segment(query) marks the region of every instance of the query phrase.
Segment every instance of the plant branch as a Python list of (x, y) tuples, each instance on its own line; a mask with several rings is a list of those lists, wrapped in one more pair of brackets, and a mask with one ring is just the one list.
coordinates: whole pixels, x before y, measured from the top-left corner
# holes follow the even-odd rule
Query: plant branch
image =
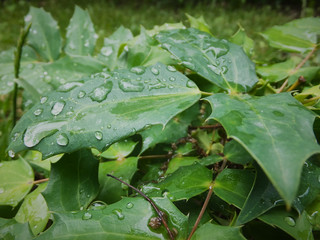
[(170, 155), (148, 155), (144, 156), (139, 156), (139, 159), (148, 159), (163, 158), (167, 158), (172, 156)]
[(190, 240), (192, 236), (196, 230), (201, 220), (206, 209), (213, 192), (213, 184), (211, 184), (209, 188), (209, 190), (204, 203), (201, 210), (195, 223), (190, 234), (187, 239), (188, 240)]
[(137, 192), (149, 202), (155, 210), (160, 218), (167, 231), (169, 235), (171, 240), (174, 240), (174, 237), (164, 217), (163, 213), (156, 205), (153, 201), (152, 199), (151, 199), (138, 189), (129, 184), (118, 178), (110, 174), (107, 174), (108, 177), (111, 177), (120, 182), (126, 185), (131, 188)]
[[(24, 29), (21, 29), (20, 36), (17, 44), (17, 48), (15, 52), (15, 56), (14, 69), (15, 77), (16, 79), (19, 78), (20, 65), (22, 52), (22, 48), (25, 42), (25, 40), (28, 34), (31, 27), (31, 22), (24, 31)], [(18, 85), (16, 81), (14, 82), (13, 101), (13, 127), (15, 126), (17, 117), (17, 101), (18, 89)]]
[(33, 181), (32, 183), (35, 184), (43, 183), (44, 182), (49, 181), (49, 178), (44, 178), (46, 179), (41, 179)]
[(295, 89), (301, 84), (306, 82), (305, 78), (302, 76), (300, 76), (294, 84), (290, 86), (287, 90), (287, 92), (289, 92)]
[(281, 93), (285, 88), (288, 82), (288, 78), (287, 78), (278, 90), (277, 93)]

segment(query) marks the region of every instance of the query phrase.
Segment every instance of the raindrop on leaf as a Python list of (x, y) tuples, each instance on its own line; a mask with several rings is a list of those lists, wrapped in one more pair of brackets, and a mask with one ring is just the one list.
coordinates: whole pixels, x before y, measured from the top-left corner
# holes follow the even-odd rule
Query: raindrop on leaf
[(69, 140), (66, 134), (64, 133), (62, 133), (58, 135), (57, 138), (57, 144), (61, 146), (67, 146), (69, 142)]

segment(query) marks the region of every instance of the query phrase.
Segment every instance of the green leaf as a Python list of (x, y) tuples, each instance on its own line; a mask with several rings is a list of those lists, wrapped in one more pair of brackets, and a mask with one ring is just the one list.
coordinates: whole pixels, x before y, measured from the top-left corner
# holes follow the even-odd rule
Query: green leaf
[(254, 159), (252, 157), (243, 146), (236, 141), (234, 140), (231, 141), (225, 144), (224, 149), (224, 156), (230, 161), (237, 164), (241, 164), (244, 165), (253, 162)]
[(187, 135), (188, 127), (198, 114), (199, 108), (198, 104), (195, 105), (174, 117), (174, 118), (170, 120), (164, 128), (160, 125), (156, 125), (146, 129), (139, 134), (142, 136), (143, 141), (142, 146), (141, 153), (150, 148), (153, 148), (156, 144), (161, 143), (172, 143), (183, 137)]
[(278, 227), (293, 237), (298, 240), (313, 240), (312, 227), (308, 219), (307, 213), (303, 212), (300, 216), (296, 213), (294, 211), (288, 212), (284, 209), (279, 208), (275, 208), (258, 218), (269, 225)]
[(124, 45), (126, 45), (128, 41), (132, 39), (134, 37), (133, 36), (130, 30), (121, 26), (108, 38), (104, 38), (104, 45), (100, 51), (100, 54), (98, 55), (98, 59), (107, 65), (110, 70), (114, 70), (117, 65), (117, 60), (123, 49)]
[(192, 240), (214, 239), (218, 239), (239, 240), (245, 240), (246, 238), (245, 239), (241, 233), (240, 228), (241, 227), (220, 226), (222, 225), (212, 224), (211, 222), (207, 222), (207, 223), (201, 226), (194, 234), (191, 239)]
[(52, 164), (51, 167), (50, 179), (47, 187), (43, 194), (49, 207), (50, 211), (74, 211), (86, 208), (98, 193), (99, 184), (98, 183), (98, 162), (92, 155), (90, 150), (81, 150), (70, 154), (66, 154), (57, 162)]
[(128, 183), (130, 182), (134, 174), (137, 170), (137, 164), (139, 157), (130, 157), (124, 159), (105, 162), (99, 164), (99, 176), (100, 190), (97, 199), (101, 200), (107, 203), (113, 203), (120, 200), (122, 196), (128, 196), (128, 186), (127, 186), (112, 178), (105, 175), (111, 174), (119, 178)]
[[(283, 93), (261, 97), (239, 96), (229, 96), (225, 94), (216, 94), (205, 99), (211, 103), (213, 111), (210, 117), (220, 122), (226, 130), (228, 137), (232, 137), (242, 145), (254, 158), (259, 164), (270, 180), (289, 206), (294, 199), (298, 189), (302, 166), (308, 157), (320, 151), (319, 145), (318, 145), (313, 132), (313, 123), (316, 116), (304, 107), (288, 93)], [(295, 141), (287, 141), (292, 138)]]
[(33, 239), (33, 236), (27, 223), (21, 224), (22, 223), (18, 223), (13, 219), (6, 219), (0, 218), (0, 239), (7, 240), (11, 240), (13, 239), (18, 240)]
[(29, 225), (34, 235), (36, 235), (44, 230), (46, 226), (50, 216), (46, 202), (41, 193), (45, 188), (47, 184), (42, 184), (38, 186), (38, 188), (31, 193), (27, 195), (17, 213), (15, 217), (15, 220), (20, 223), (21, 223), (29, 222)]
[[(46, 239), (67, 239), (76, 238), (79, 240), (91, 239), (100, 240), (145, 239), (168, 239), (167, 232), (163, 226), (157, 229), (153, 229), (148, 226), (150, 219), (157, 216), (151, 205), (145, 199), (138, 198), (125, 198), (113, 204), (108, 206), (104, 209), (82, 211), (74, 213), (54, 213), (54, 222), (51, 227), (37, 238), (37, 240)], [(170, 228), (176, 228), (178, 235), (175, 239), (185, 239), (187, 232), (187, 217), (182, 214), (168, 199), (161, 199), (153, 198), (159, 208), (163, 208), (168, 217), (168, 224)]]
[(84, 10), (77, 6), (75, 6), (74, 14), (70, 21), (68, 28), (67, 26), (66, 41), (65, 52), (70, 55), (81, 55), (85, 56), (89, 55), (93, 53), (97, 37), (98, 37), (95, 32), (93, 24), (87, 10)]
[(167, 177), (162, 181), (156, 184), (152, 184), (144, 185), (142, 189), (149, 196), (157, 196), (161, 195), (166, 196), (172, 201), (177, 201), (190, 198), (208, 190), (212, 180), (212, 173), (210, 170), (196, 162), (192, 165), (186, 166), (181, 167), (177, 170)]
[(320, 34), (320, 18), (307, 18), (305, 19), (299, 19), (288, 23), (281, 26), (275, 26), (269, 29), (261, 34), (269, 43), (272, 47), (280, 49), (285, 51), (292, 52), (304, 53), (310, 51), (316, 47), (317, 41), (317, 34)]
[(45, 80), (51, 82), (52, 80), (56, 80), (59, 83), (58, 86), (67, 82), (72, 82), (81, 79), (81, 78), (89, 76), (94, 73), (101, 72), (105, 66), (104, 66), (102, 62), (98, 61), (97, 59), (90, 56), (70, 56), (66, 55), (65, 57), (61, 58), (53, 63), (43, 67), (46, 72)]
[[(12, 137), (15, 136), (8, 149), (18, 152), (27, 149), (35, 149), (42, 152), (44, 158), (60, 153), (68, 153), (82, 148), (93, 147), (101, 151), (118, 140), (125, 138), (150, 125), (157, 124), (166, 125), (171, 118), (194, 104), (200, 97), (200, 93), (197, 87), (181, 73), (175, 72), (161, 64), (146, 68), (141, 68), (144, 73), (133, 73), (127, 70), (114, 71), (109, 79), (97, 78), (86, 81), (83, 85), (64, 92), (55, 92), (42, 98), (40, 102), (27, 112), (20, 120), (12, 132)], [(170, 82), (170, 78), (175, 80)]]
[(162, 31), (167, 30), (179, 29), (183, 29), (187, 28), (183, 25), (184, 24), (180, 22), (178, 23), (166, 23), (160, 26), (156, 25), (151, 30), (147, 30), (147, 32), (149, 36), (153, 36), (157, 34)]
[(230, 39), (231, 42), (240, 46), (242, 46), (243, 49), (245, 53), (249, 56), (250, 56), (253, 54), (254, 46), (254, 41), (250, 38), (247, 35), (244, 28), (240, 25), (238, 30)]
[(165, 31), (159, 33), (156, 38), (162, 45), (162, 47), (168, 51), (181, 61), (181, 64), (197, 73), (211, 82), (230, 92), (245, 92), (250, 90), (255, 85), (258, 80), (255, 73), (255, 66), (247, 56), (241, 47), (225, 40), (220, 40), (213, 37), (207, 33), (191, 28), (188, 29)]
[(249, 193), (251, 188), (254, 180), (254, 174), (251, 170), (228, 169), (224, 169), (217, 177), (214, 184), (214, 193), (222, 199), (230, 204), (232, 204), (241, 209), (244, 203)]
[(0, 163), (0, 205), (9, 205), (13, 207), (17, 206), (17, 205), (27, 194), (31, 189), (33, 185), (34, 174), (31, 167), (25, 160), (19, 159), (20, 160), (15, 160), (3, 162)]
[(116, 159), (121, 160), (129, 155), (134, 149), (138, 142), (135, 142), (129, 139), (130, 140), (126, 139), (125, 140), (117, 142), (113, 144), (105, 151), (100, 154), (98, 154), (102, 157), (109, 159)]
[(198, 29), (201, 31), (206, 32), (212, 35), (212, 33), (210, 31), (210, 26), (207, 24), (202, 15), (198, 18), (196, 18), (188, 14), (185, 15), (187, 16), (189, 23), (190, 21), (190, 27)]
[(59, 58), (60, 53), (61, 49), (61, 38), (58, 25), (56, 21), (52, 18), (51, 14), (48, 13), (41, 8), (30, 7), (30, 11), (25, 17), (25, 23), (26, 27), (29, 23), (32, 23), (32, 26), (28, 35), (27, 40), (27, 44), (31, 46), (44, 60), (49, 61), (53, 61)]

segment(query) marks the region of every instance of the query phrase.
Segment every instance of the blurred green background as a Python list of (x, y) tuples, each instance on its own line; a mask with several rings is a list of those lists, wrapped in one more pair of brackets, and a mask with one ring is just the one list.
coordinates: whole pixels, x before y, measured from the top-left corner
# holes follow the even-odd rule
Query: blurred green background
[(284, 0), (217, 0), (203, 0), (199, 1), (193, 0), (133, 0), (129, 1), (119, 0), (95, 0), (91, 1), (83, 0), (41, 0), (0, 0), (0, 51), (15, 45), (20, 29), (24, 25), (23, 18), (27, 13), (30, 6), (41, 7), (50, 12), (60, 25), (63, 35), (73, 13), (75, 3), (83, 8), (88, 9), (95, 25), (96, 31), (101, 37), (99, 42), (102, 42), (102, 37), (106, 37), (112, 33), (116, 28), (122, 25), (132, 30), (134, 34), (138, 33), (141, 25), (148, 29), (156, 25), (160, 25), (167, 22), (186, 22), (185, 12), (196, 17), (203, 15), (210, 27), (214, 35), (218, 37), (229, 37), (237, 30), (239, 22), (246, 30), (249, 36), (255, 38), (257, 33), (267, 28), (277, 24), (282, 24), (300, 16), (300, 14), (309, 16), (316, 15), (319, 11), (319, 1), (315, 0), (292, 0), (288, 1)]

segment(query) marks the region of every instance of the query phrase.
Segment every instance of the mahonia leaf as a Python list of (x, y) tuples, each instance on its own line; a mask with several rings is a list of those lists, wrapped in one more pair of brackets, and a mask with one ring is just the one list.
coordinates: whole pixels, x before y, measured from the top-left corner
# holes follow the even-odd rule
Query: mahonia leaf
[(225, 94), (216, 94), (205, 99), (212, 105), (213, 111), (209, 118), (219, 121), (224, 127), (229, 137), (233, 138), (237, 141), (251, 154), (261, 167), (280, 194), (284, 198), (289, 206), (294, 199), (298, 190), (301, 172), (303, 164), (311, 155), (320, 152), (320, 148), (313, 133), (313, 123), (315, 118), (315, 114), (308, 110), (296, 100), (288, 93), (284, 93), (258, 97), (251, 97), (246, 95), (240, 96), (229, 96)]
[(55, 92), (41, 98), (40, 102), (28, 111), (20, 120), (12, 132), (12, 142), (7, 149), (17, 152), (28, 149), (36, 149), (42, 153), (44, 158), (60, 153), (68, 153), (82, 148), (93, 147), (101, 151), (111, 144), (135, 133), (148, 126), (158, 124), (166, 125), (171, 118), (194, 104), (200, 97), (200, 91), (193, 82), (180, 73), (162, 64), (158, 64), (147, 68), (137, 68), (130, 70), (119, 70), (104, 76), (107, 78), (96, 78), (79, 85), (73, 85), (63, 91)]
[(228, 91), (229, 92), (248, 92), (258, 81), (255, 71), (255, 66), (247, 56), (241, 47), (226, 40), (220, 40), (213, 37), (209, 34), (192, 28), (187, 29), (164, 31), (159, 33), (156, 38), (162, 45), (163, 48), (167, 50), (181, 62), (181, 64), (197, 73), (211, 82)]

